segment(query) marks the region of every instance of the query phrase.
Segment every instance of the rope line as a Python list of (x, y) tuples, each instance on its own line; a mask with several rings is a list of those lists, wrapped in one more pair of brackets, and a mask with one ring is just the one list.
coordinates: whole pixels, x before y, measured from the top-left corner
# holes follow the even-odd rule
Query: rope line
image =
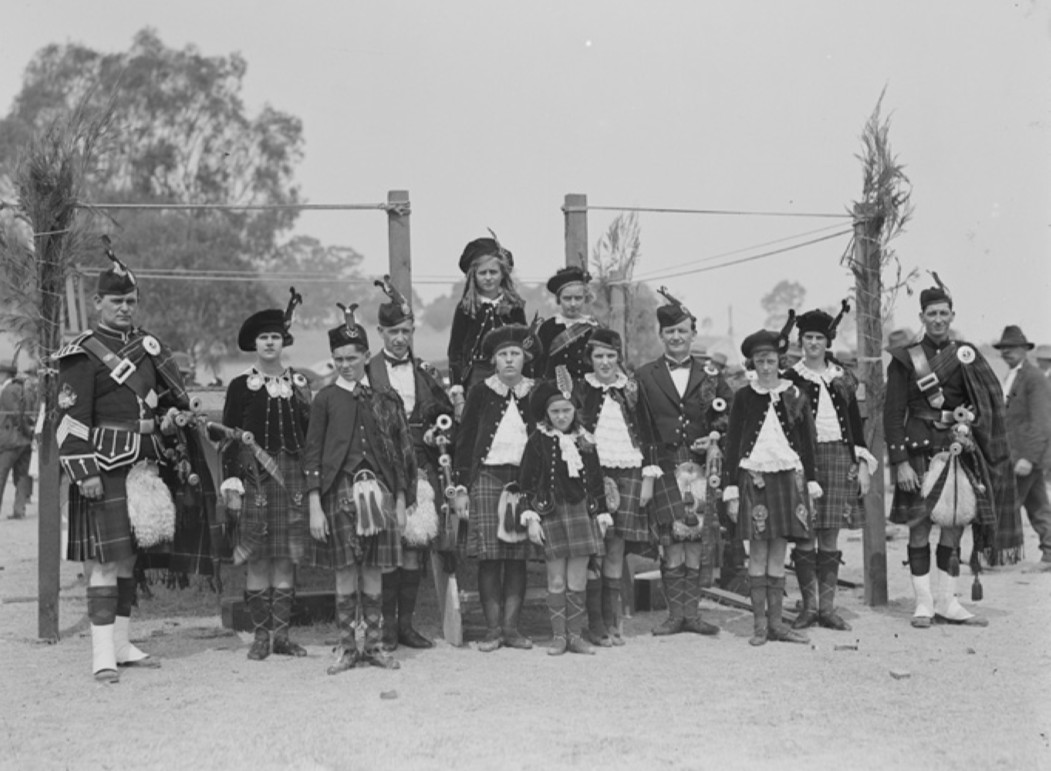
[[(255, 211), (288, 210), (382, 210), (403, 216), (411, 213), (411, 206), (408, 202), (352, 204), (314, 204), (310, 203), (288, 204), (181, 204), (170, 203), (166, 204), (148, 203), (101, 203), (79, 202), (75, 206), (84, 209), (118, 210), (204, 210)], [(0, 200), (0, 209), (7, 207), (15, 208), (17, 204)]]
[(801, 217), (812, 218), (833, 218), (842, 219), (853, 217), (850, 213), (785, 212), (756, 210), (693, 209), (687, 208), (638, 207), (628, 206), (602, 206), (589, 205), (585, 206), (562, 206), (563, 213), (585, 213), (589, 211), (605, 211), (690, 214), (737, 216)]

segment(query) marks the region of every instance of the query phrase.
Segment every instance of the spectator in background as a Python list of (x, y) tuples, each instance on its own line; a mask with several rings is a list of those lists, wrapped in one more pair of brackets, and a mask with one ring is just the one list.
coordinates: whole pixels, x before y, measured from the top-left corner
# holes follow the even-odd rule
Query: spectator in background
[(12, 514), (7, 515), (9, 519), (24, 519), (26, 515), (26, 505), (32, 490), (32, 482), (29, 472), (32, 449), (32, 438), (36, 414), (35, 405), (35, 395), (32, 388), (27, 388), (25, 378), (19, 376), (14, 361), (2, 361), (0, 365), (0, 501), (1, 503), (9, 474), (15, 490)]
[(1030, 572), (1051, 572), (1051, 508), (1045, 483), (1044, 469), (1051, 465), (1051, 384), (1028, 359), (1028, 352), (1035, 347), (1025, 336), (1018, 326), (1010, 325), (1004, 328), (1000, 341), (994, 345), (1009, 368), (1004, 384), (1006, 428), (1016, 486), (1018, 504), (1024, 507), (1031, 523), (1040, 538), (1041, 560)]
[(1051, 378), (1051, 345), (1046, 344), (1042, 344), (1036, 347), (1035, 353), (1035, 357), (1038, 368), (1047, 378)]

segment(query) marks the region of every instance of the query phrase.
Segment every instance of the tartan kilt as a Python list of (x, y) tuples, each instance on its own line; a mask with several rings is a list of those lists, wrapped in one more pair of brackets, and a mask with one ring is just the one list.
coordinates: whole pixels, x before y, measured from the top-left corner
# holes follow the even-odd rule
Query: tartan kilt
[(654, 490), (653, 497), (648, 507), (648, 518), (651, 540), (660, 545), (665, 546), (684, 541), (676, 537), (673, 531), (673, 521), (685, 519), (686, 514), (682, 497), (675, 475), (675, 469), (681, 463), (696, 460), (686, 446), (678, 446), (670, 459), (665, 457), (661, 461), (662, 476), (654, 480)]
[(814, 515), (806, 490), (806, 483), (802, 471), (790, 470), (757, 474), (763, 481), (763, 487), (757, 487), (752, 472), (741, 468), (738, 480), (740, 503), (738, 519), (738, 535), (745, 540), (768, 540), (782, 538), (793, 541), (805, 541), (814, 537), (813, 526)]
[(595, 555), (600, 557), (605, 554), (604, 542), (598, 524), (588, 513), (586, 499), (574, 504), (566, 503), (556, 504), (551, 513), (543, 517), (541, 523), (544, 535), (544, 556), (547, 560)]
[[(270, 474), (259, 468), (261, 483), (258, 487), (249, 475), (244, 481), (245, 489), (243, 508), (237, 524), (234, 552), (239, 562), (266, 559), (288, 559), (297, 564), (303, 559), (310, 545), (309, 518), (305, 487), (305, 477), (299, 457), (281, 451), (274, 456), (285, 485), (278, 483)], [(249, 468), (257, 462), (246, 449), (248, 456), (241, 459), (243, 468)]]
[(137, 552), (127, 510), (126, 481), (131, 465), (108, 471), (100, 470), (104, 497), (100, 500), (90, 500), (82, 496), (76, 484), (70, 484), (69, 489), (67, 560), (81, 562), (90, 560), (106, 563), (127, 559), (136, 556)]
[(823, 491), (822, 497), (812, 502), (815, 510), (814, 528), (819, 529), (858, 529), (864, 525), (864, 509), (860, 500), (860, 486), (855, 462), (852, 458), (850, 446), (841, 442), (822, 442), (817, 444), (816, 457), (816, 478)]
[(400, 534), (396, 528), (382, 531), (374, 535), (362, 537), (356, 533), (357, 519), (353, 493), (353, 477), (345, 473), (341, 473), (332, 487), (322, 498), (322, 505), (329, 529), (329, 534), (325, 543), (311, 539), (311, 546), (305, 561), (312, 566), (334, 570), (359, 565), (370, 567), (396, 567), (400, 565), (402, 547)]
[(519, 467), (509, 466), (483, 466), (470, 489), (469, 520), (467, 547), (467, 555), (481, 559), (531, 559), (535, 553), (534, 545), (527, 539), (517, 543), (506, 543), (498, 539), (498, 503), (504, 486), (518, 479)]
[(640, 504), (642, 481), (641, 468), (623, 468), (611, 469), (603, 468), (603, 474), (616, 482), (620, 498), (620, 504), (616, 512), (609, 512), (613, 517), (614, 523), (612, 534), (629, 542), (649, 542), (650, 536), (647, 516)]
[[(906, 525), (911, 529), (924, 522), (930, 522), (927, 500), (922, 496), (920, 490), (910, 492), (902, 490), (897, 484), (893, 473), (891, 473), (891, 481), (893, 485), (893, 495), (889, 519), (892, 523)], [(921, 484), (929, 466), (930, 457), (923, 454), (909, 454), (908, 461), (920, 480)]]

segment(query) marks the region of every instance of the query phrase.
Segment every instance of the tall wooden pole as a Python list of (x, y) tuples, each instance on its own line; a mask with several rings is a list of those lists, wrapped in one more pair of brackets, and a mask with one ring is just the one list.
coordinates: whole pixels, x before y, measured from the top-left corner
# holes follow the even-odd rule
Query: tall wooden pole
[(411, 208), (408, 190), (390, 190), (387, 198), (389, 266), (389, 271), (392, 283), (411, 304), (412, 298), (412, 281), (410, 219)]
[(59, 637), (59, 608), (61, 544), (60, 470), (53, 421), (49, 416), (44, 422), (38, 452), (39, 479), (38, 504), (38, 638), (56, 642)]
[(865, 603), (870, 606), (885, 606), (888, 601), (887, 576), (886, 531), (884, 437), (882, 422), (885, 394), (882, 353), (882, 290), (881, 263), (878, 238), (880, 227), (868, 207), (858, 203), (854, 208), (855, 264), (859, 376), (864, 390), (866, 420), (865, 429), (866, 445), (880, 463), (864, 500), (865, 518), (863, 537)]
[(588, 253), (587, 206), (587, 196), (583, 194), (565, 194), (563, 208), (565, 223), (565, 261), (567, 266), (578, 266), (586, 268)]

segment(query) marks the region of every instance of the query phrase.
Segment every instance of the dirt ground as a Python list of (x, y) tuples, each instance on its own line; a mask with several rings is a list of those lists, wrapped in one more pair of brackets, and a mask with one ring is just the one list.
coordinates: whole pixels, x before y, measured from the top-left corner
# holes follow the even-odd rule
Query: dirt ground
[[(27, 521), (0, 520), (0, 768), (217, 769), (388, 769), (495, 768), (722, 769), (1051, 768), (1051, 574), (1028, 574), (1022, 565), (985, 573), (982, 611), (990, 620), (989, 628), (910, 629), (911, 595), (900, 533), (888, 543), (890, 605), (876, 610), (863, 606), (861, 591), (840, 590), (840, 604), (853, 632), (812, 631), (810, 646), (776, 643), (749, 647), (750, 613), (705, 602), (704, 615), (724, 629), (717, 638), (650, 636), (661, 613), (638, 613), (627, 622), (628, 645), (591, 656), (546, 656), (544, 613), (534, 610), (528, 619), (539, 644), (530, 652), (503, 650), (487, 655), (439, 642), (431, 652), (399, 651), (400, 671), (362, 669), (328, 677), (333, 627), (296, 628), (292, 634), (310, 650), (308, 658), (247, 661), (248, 635), (227, 632), (216, 615), (167, 615), (179, 609), (159, 594), (132, 623), (132, 639), (164, 661), (162, 669), (125, 671), (118, 686), (96, 686), (90, 675), (90, 644), (79, 565), (63, 562), (59, 644), (37, 641), (36, 568), (37, 516), (33, 505)], [(844, 534), (845, 578), (861, 581), (861, 534)], [(427, 635), (438, 637), (437, 620), (429, 604), (419, 625)], [(1028, 559), (1039, 553), (1029, 531)]]

